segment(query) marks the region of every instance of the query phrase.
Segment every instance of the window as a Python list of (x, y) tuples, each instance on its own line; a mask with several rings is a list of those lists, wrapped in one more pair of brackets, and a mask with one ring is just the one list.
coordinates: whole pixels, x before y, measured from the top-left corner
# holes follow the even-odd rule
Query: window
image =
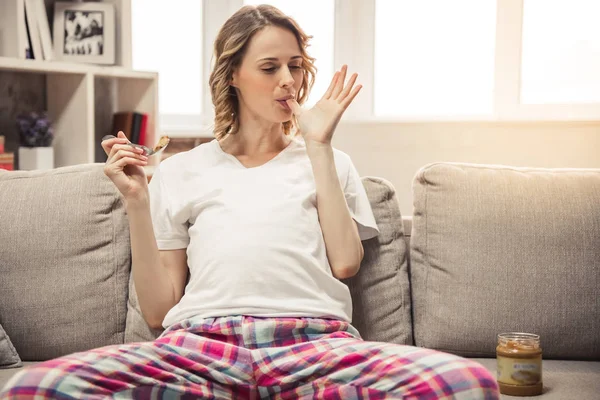
[(374, 108), (375, 116), (421, 117), (451, 115), (489, 115), (493, 114), (494, 61), (496, 14), (496, 0), (421, 0), (417, 1), (377, 0), (375, 12)]
[(521, 81), (521, 102), (525, 104), (541, 104), (596, 103), (600, 102), (600, 18), (600, 2), (596, 0), (524, 0), (523, 19)]
[(256, 0), (245, 0), (243, 4), (250, 5), (269, 4), (276, 7), (286, 14), (294, 18), (306, 34), (313, 37), (310, 41), (308, 51), (309, 55), (316, 58), (315, 65), (318, 69), (315, 83), (308, 100), (305, 106), (312, 106), (320, 99), (327, 89), (335, 71), (333, 62), (334, 52), (334, 14), (335, 0), (307, 0), (301, 1), (279, 0), (264, 1)]
[(167, 5), (163, 0), (132, 0), (133, 65), (135, 69), (157, 71), (159, 75), (159, 104), (161, 128), (171, 133), (192, 134), (199, 131), (208, 132), (213, 118), (208, 82), (208, 66), (212, 65), (212, 42), (221, 25), (243, 5), (271, 4), (294, 18), (311, 38), (308, 53), (316, 59), (317, 79), (306, 105), (310, 107), (318, 101), (327, 88), (336, 69), (347, 62), (352, 70), (360, 73), (358, 82), (365, 86), (347, 115), (357, 120), (390, 118), (397, 119), (582, 120), (597, 120), (600, 116), (600, 33), (600, 0), (289, 0), (174, 0)]
[[(157, 71), (159, 75), (159, 112), (161, 116), (190, 115), (201, 115), (203, 85), (202, 81), (202, 0), (172, 0), (168, 3), (158, 0), (132, 0), (132, 61), (134, 69), (141, 70)], [(165, 120), (161, 117), (161, 126)]]

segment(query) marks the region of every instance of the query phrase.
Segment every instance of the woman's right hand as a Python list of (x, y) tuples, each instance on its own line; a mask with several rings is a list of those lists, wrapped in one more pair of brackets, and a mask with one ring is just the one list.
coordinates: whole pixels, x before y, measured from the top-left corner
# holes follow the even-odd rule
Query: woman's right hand
[(126, 137), (124, 133), (120, 131), (116, 138), (112, 138), (102, 141), (101, 145), (108, 157), (104, 168), (104, 172), (111, 180), (126, 200), (137, 200), (147, 195), (148, 184), (146, 175), (143, 167), (147, 165), (148, 158), (143, 155), (143, 150), (128, 145), (129, 141)]

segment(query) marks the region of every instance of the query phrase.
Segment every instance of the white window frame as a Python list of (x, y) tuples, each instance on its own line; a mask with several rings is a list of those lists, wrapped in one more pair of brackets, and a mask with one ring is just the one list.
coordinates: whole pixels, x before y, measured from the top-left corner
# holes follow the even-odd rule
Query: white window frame
[[(375, 14), (376, 0), (335, 0), (334, 61), (335, 69), (347, 63), (352, 71), (358, 72), (363, 89), (343, 117), (346, 122), (395, 122), (492, 121), (595, 121), (600, 120), (600, 103), (588, 104), (551, 104), (533, 105), (520, 103), (521, 42), (523, 17), (523, 0), (497, 0), (497, 12), (494, 84), (494, 114), (488, 117), (459, 115), (455, 117), (443, 116), (420, 117), (416, 120), (400, 117), (375, 117), (374, 112), (374, 66)], [(210, 132), (212, 126), (214, 114), (208, 83), (212, 64), (213, 43), (219, 29), (229, 16), (243, 6), (243, 0), (203, 0), (203, 64), (202, 77), (203, 87), (202, 116), (185, 116), (163, 115), (161, 124), (165, 131), (174, 136), (197, 135), (199, 131)]]
[[(521, 54), (523, 14), (523, 0), (497, 0), (497, 13), (494, 80), (494, 108), (492, 116), (438, 116), (420, 117), (416, 122), (439, 121), (600, 121), (600, 103), (576, 104), (545, 104), (537, 105), (520, 103), (521, 82)], [(415, 120), (401, 117), (375, 117), (374, 112), (374, 68), (375, 14), (376, 0), (336, 0), (336, 66), (348, 61), (361, 76), (360, 80), (365, 86), (355, 101), (355, 111), (344, 119), (350, 122), (415, 122)]]
[(497, 120), (536, 121), (575, 121), (600, 120), (600, 103), (576, 104), (545, 104), (537, 105), (520, 103), (523, 11), (524, 0), (497, 0), (497, 21), (495, 75), (495, 112)]

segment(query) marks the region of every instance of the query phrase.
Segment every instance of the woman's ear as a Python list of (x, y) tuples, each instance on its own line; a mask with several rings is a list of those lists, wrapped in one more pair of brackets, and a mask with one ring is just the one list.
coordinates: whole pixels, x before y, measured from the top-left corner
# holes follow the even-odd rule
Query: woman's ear
[(238, 81), (237, 77), (237, 73), (235, 70), (232, 75), (232, 77), (230, 81), (230, 86), (237, 88), (237, 81)]

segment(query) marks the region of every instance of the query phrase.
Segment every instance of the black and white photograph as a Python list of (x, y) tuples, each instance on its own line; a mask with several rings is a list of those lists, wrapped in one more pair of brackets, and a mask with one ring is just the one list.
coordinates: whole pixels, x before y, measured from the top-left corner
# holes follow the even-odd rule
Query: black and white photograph
[(59, 60), (85, 63), (110, 65), (115, 63), (115, 15), (114, 4), (98, 2), (56, 2), (55, 7), (53, 32), (54, 30), (54, 53)]
[(103, 11), (95, 12), (68, 10), (64, 12), (64, 43), (63, 54), (76, 55), (74, 54), (93, 55), (103, 55), (104, 42), (103, 25), (104, 15)]

